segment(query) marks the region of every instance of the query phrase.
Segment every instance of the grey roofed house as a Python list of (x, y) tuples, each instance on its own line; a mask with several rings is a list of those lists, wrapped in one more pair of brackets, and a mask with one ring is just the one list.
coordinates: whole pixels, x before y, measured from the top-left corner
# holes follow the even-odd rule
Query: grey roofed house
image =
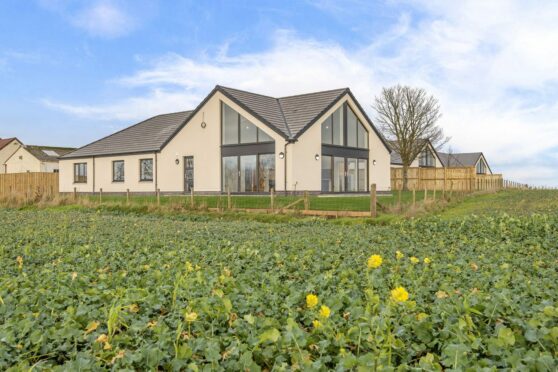
[(439, 153), (440, 158), (442, 161), (445, 167), (451, 168), (466, 167), (476, 167), (478, 162), (482, 159), (486, 165), (491, 174), (492, 172), (485, 157), (482, 152), (475, 152), (471, 153), (451, 153), (453, 154), (445, 153)]
[(58, 162), (58, 158), (67, 154), (75, 150), (75, 148), (59, 147), (45, 146), (27, 145), (23, 147), (35, 157), (39, 160), (43, 162)]
[[(393, 165), (403, 165), (403, 161), (402, 161), (400, 153), (396, 151), (394, 145), (397, 142), (392, 140), (393, 141), (388, 141), (392, 149), (392, 151), (390, 155), (391, 159), (390, 163)], [(434, 156), (436, 156), (440, 162), (440, 163), (444, 164), (439, 154), (429, 140), (423, 140), (423, 146), (429, 146), (430, 148), (433, 152)]]
[[(189, 118), (193, 116), (216, 92), (220, 92), (257, 118), (273, 130), (288, 140), (296, 140), (307, 129), (324, 113), (346, 94), (350, 95), (364, 114), (364, 112), (348, 88), (338, 89), (278, 98), (268, 96), (225, 87), (217, 85), (212, 91), (198, 106), (195, 110), (158, 115), (94, 142), (64, 156), (65, 159), (107, 155), (143, 153), (159, 151), (187, 124)], [(385, 139), (372, 124), (370, 118), (366, 118), (387, 149), (392, 150)]]

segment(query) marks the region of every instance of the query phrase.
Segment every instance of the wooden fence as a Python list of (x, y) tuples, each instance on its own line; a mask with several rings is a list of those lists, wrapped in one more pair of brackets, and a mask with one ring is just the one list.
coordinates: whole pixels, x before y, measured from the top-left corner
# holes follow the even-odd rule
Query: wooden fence
[(0, 174), (0, 197), (23, 195), (29, 198), (45, 195), (51, 196), (58, 195), (59, 189), (59, 173), (38, 173), (22, 173)]
[[(487, 190), (499, 190), (504, 186), (503, 179), (501, 174), (477, 174), (475, 167), (451, 168), (418, 168), (414, 167), (408, 169), (408, 188), (411, 190), (440, 190), (468, 192)], [(398, 190), (402, 188), (403, 182), (403, 168), (391, 168), (391, 184), (392, 190)]]

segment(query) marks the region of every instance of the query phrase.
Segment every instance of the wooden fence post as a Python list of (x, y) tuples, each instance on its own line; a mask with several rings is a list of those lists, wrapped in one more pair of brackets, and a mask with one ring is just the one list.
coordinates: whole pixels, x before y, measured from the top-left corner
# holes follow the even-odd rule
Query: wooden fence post
[(370, 214), (373, 219), (377, 216), (377, 199), (376, 184), (371, 184), (370, 189)]
[(274, 188), (271, 188), (270, 191), (270, 208), (273, 213), (274, 210)]
[(131, 190), (127, 189), (126, 194), (126, 204), (129, 205), (130, 203), (130, 191)]
[(228, 187), (227, 188), (227, 209), (232, 209), (232, 200), (230, 191)]
[(74, 187), (74, 195), (73, 193), (74, 197), (74, 201), (78, 200), (77, 199), (77, 187)]
[(192, 186), (190, 194), (190, 206), (193, 210), (195, 206), (194, 195), (194, 190)]
[(160, 205), (160, 189), (158, 188), (156, 192), (157, 204), (159, 207)]
[(304, 210), (307, 211), (309, 210), (309, 198), (308, 191), (305, 191), (304, 194)]
[(401, 210), (402, 206), (401, 202), (402, 196), (402, 188), (403, 187), (399, 188), (398, 193), (398, 209)]
[(414, 187), (412, 190), (412, 204), (414, 208), (416, 204), (416, 191)]
[(433, 193), (433, 200), (435, 203), (436, 197), (436, 188), (434, 188)]
[(428, 191), (426, 187), (424, 189), (424, 201), (426, 204), (427, 198)]
[(103, 190), (104, 189), (100, 188), (99, 195), (99, 202), (101, 205), (102, 201), (102, 196)]

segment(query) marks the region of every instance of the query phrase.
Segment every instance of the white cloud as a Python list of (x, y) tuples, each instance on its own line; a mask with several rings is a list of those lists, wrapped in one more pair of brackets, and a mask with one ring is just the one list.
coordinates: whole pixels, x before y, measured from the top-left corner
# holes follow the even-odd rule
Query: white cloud
[[(494, 171), (504, 170), (526, 182), (536, 178), (539, 182), (558, 181), (558, 168), (534, 162), (558, 145), (558, 88), (558, 28), (554, 25), (558, 15), (558, 3), (550, 2), (534, 6), (518, 1), (473, 1), (455, 2), (418, 0), (410, 3), (420, 8), (427, 17), (411, 21), (412, 14), (402, 14), (398, 23), (368, 44), (352, 50), (335, 43), (300, 38), (292, 32), (279, 31), (268, 50), (231, 56), (226, 50), (212, 57), (191, 58), (170, 53), (131, 75), (115, 79), (114, 83), (135, 89), (145, 89), (145, 94), (108, 105), (75, 105), (50, 102), (50, 106), (66, 112), (81, 115), (95, 114), (104, 119), (139, 120), (156, 113), (193, 108), (216, 83), (276, 96), (349, 86), (367, 110), (382, 86), (400, 83), (425, 87), (440, 99), (444, 115), (439, 123), (451, 137), (455, 151), (484, 151)], [(538, 99), (538, 93), (544, 93), (544, 100)]]
[(72, 23), (76, 26), (83, 29), (92, 35), (106, 37), (116, 37), (124, 35), (130, 32), (135, 26), (134, 20), (114, 3), (107, 1), (100, 1), (89, 7), (83, 9), (72, 17)]

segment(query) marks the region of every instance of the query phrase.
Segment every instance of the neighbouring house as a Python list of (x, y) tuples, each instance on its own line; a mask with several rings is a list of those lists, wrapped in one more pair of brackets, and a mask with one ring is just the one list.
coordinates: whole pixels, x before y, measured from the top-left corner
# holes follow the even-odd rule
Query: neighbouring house
[(475, 167), (477, 174), (493, 174), (487, 162), (485, 157), (482, 152), (477, 152), (473, 153), (439, 153), (439, 155), (442, 160), (445, 167), (450, 168)]
[(6, 138), (4, 139), (0, 138), (0, 174), (6, 173), (6, 168), (5, 163), (23, 144), (16, 138)]
[(368, 191), (370, 184), (375, 183), (380, 191), (390, 189), (390, 148), (348, 88), (277, 98), (220, 86), (216, 86), (195, 110), (159, 115), (108, 136), (61, 157), (60, 162), (60, 192), (99, 192), (115, 192), (152, 193), (159, 189), (162, 193), (189, 193), (192, 189), (204, 193), (263, 193), (272, 190), (294, 192), (355, 193)]
[[(444, 166), (443, 162), (438, 153), (432, 144), (429, 140), (423, 140), (424, 144), (424, 148), (416, 159), (415, 158), (409, 166), (415, 168), (417, 167), (432, 168), (443, 168)], [(391, 167), (396, 168), (403, 168), (403, 163), (400, 155), (397, 151), (393, 149), (393, 145), (394, 141), (387, 142), (392, 146), (391, 159)]]
[(73, 148), (23, 145), (20, 145), (4, 163), (5, 173), (45, 172), (59, 172), (59, 162), (58, 158), (76, 149)]

